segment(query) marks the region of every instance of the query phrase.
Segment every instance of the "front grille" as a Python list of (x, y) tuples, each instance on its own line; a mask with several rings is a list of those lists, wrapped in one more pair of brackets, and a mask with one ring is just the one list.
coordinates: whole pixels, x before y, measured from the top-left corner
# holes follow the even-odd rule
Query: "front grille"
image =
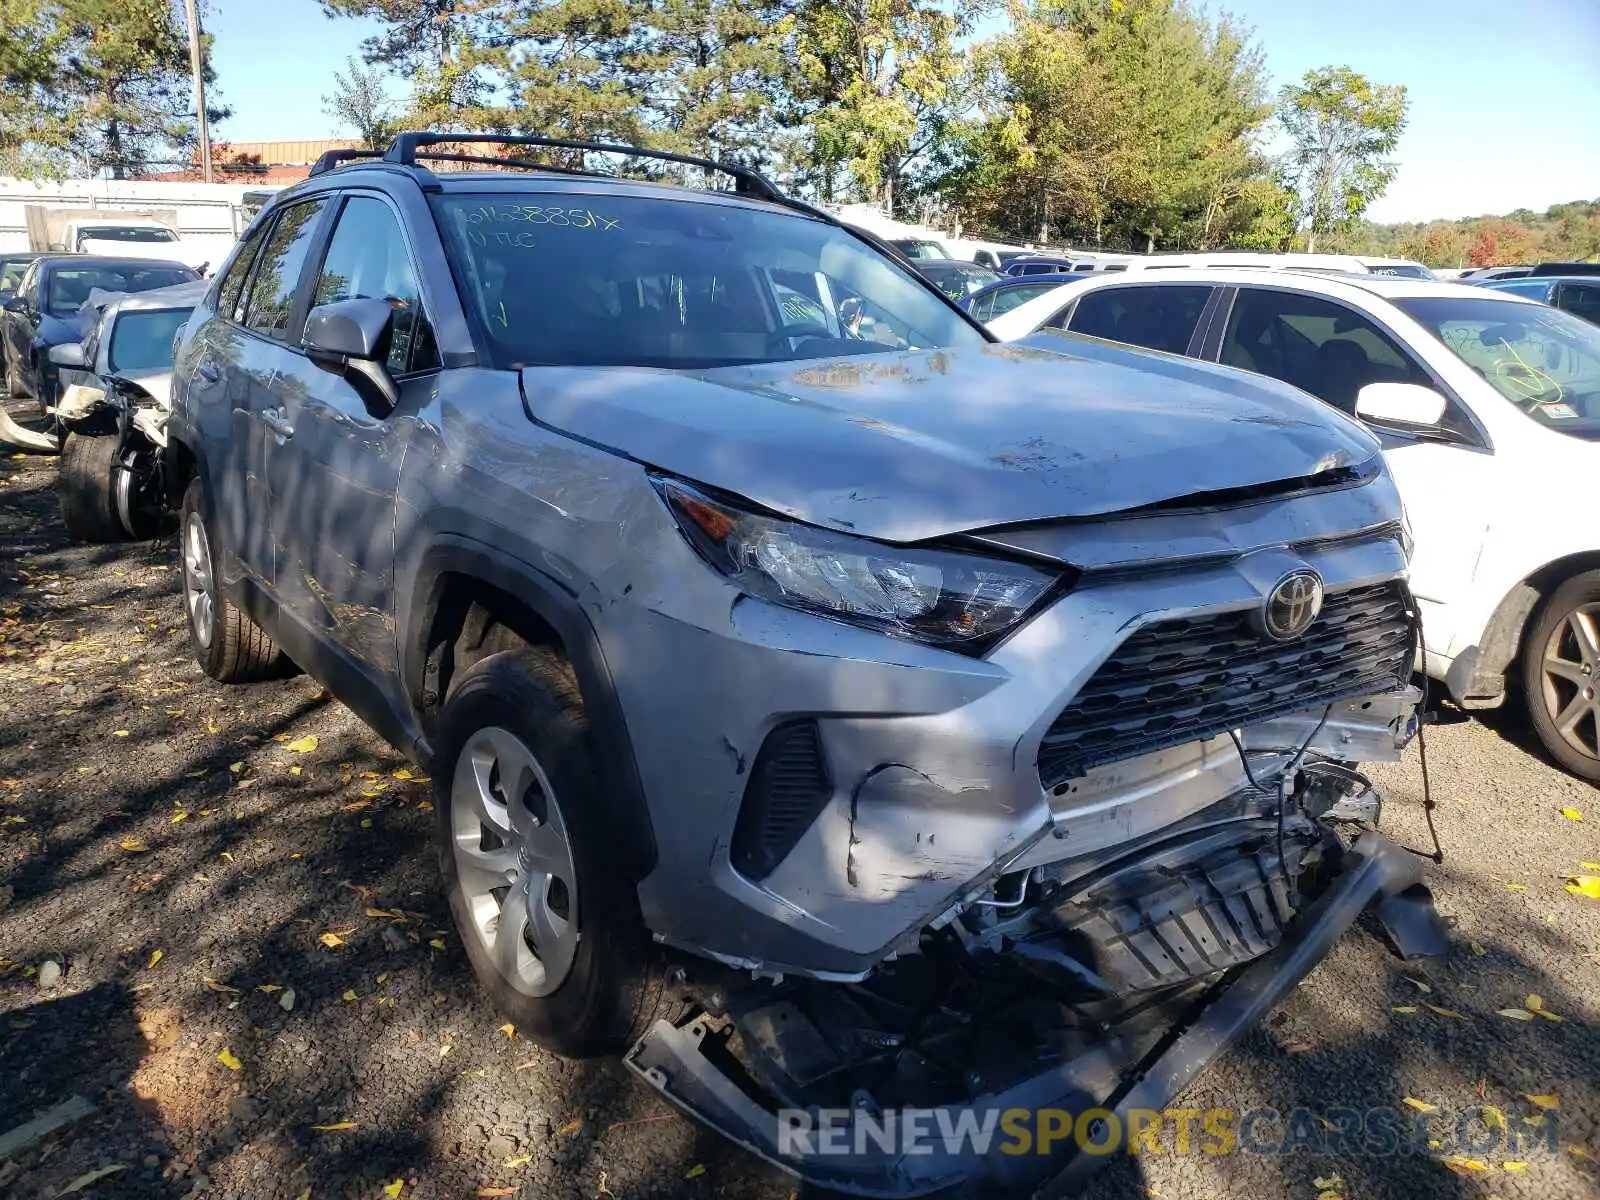
[(1249, 612), (1161, 621), (1141, 628), (1115, 651), (1051, 725), (1041, 744), (1038, 765), (1044, 787), (1052, 788), (1095, 767), (1342, 699), (1392, 687), (1408, 678), (1413, 662), (1414, 633), (1403, 586), (1386, 582), (1327, 595), (1321, 615), (1304, 635), (1289, 642), (1273, 641), (1255, 629)]
[(832, 786), (815, 721), (800, 721), (776, 727), (766, 738), (753, 767), (735, 827), (730, 853), (734, 867), (748, 878), (762, 880), (785, 858), (831, 798)]

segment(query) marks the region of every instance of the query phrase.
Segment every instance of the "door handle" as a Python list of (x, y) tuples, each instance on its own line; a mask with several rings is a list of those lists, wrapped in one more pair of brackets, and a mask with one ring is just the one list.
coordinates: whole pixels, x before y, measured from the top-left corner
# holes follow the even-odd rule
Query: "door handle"
[(294, 427), (288, 420), (285, 413), (282, 409), (273, 408), (261, 411), (261, 420), (278, 436), (286, 439), (292, 437), (294, 433)]
[(202, 361), (196, 369), (197, 375), (207, 383), (213, 384), (221, 380), (221, 371), (216, 365), (209, 361)]

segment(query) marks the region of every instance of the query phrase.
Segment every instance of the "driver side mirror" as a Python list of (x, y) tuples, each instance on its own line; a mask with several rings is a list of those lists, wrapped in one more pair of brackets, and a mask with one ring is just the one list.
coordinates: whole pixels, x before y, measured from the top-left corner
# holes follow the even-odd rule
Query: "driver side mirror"
[(399, 403), (399, 391), (385, 364), (395, 312), (385, 300), (364, 298), (336, 302), (311, 309), (303, 338), (309, 358), (323, 368), (347, 376), (375, 416), (387, 416)]
[(82, 344), (75, 342), (69, 342), (51, 346), (47, 354), (50, 362), (60, 367), (83, 369), (86, 365)]
[(3, 304), (4, 311), (17, 314), (26, 314), (28, 310), (25, 298), (19, 295), (10, 295)]
[(1432, 428), (1440, 424), (1446, 410), (1446, 398), (1436, 390), (1417, 384), (1389, 382), (1367, 384), (1357, 393), (1356, 416), (1377, 424), (1405, 429)]

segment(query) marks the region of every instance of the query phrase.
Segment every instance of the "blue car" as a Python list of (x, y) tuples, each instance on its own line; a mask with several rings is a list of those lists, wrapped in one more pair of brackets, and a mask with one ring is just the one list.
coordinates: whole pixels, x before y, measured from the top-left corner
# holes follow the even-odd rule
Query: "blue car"
[(1026, 301), (1071, 281), (1086, 277), (1086, 272), (1057, 272), (1046, 275), (1003, 278), (959, 300), (959, 305), (981, 322), (986, 322), (1017, 307)]
[(1486, 282), (1480, 286), (1488, 290), (1502, 291), (1540, 301), (1568, 312), (1593, 324), (1600, 325), (1600, 276), (1531, 276), (1525, 278), (1499, 279)]

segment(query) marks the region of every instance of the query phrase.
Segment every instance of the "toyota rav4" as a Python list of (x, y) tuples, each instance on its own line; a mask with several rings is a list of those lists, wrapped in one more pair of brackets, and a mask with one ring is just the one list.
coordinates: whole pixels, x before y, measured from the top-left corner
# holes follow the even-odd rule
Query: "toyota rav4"
[[(1159, 1107), (1285, 995), (1370, 904), (1401, 954), (1438, 952), (1441, 935), (1415, 859), (1373, 831), (1378, 798), (1355, 764), (1396, 758), (1414, 732), (1416, 638), (1400, 503), (1372, 436), (1295, 388), (1180, 359), (1088, 343), (1079, 354), (1002, 346), (883, 246), (741, 168), (604, 145), (508, 139), (559, 161), (475, 157), (465, 135), (403, 134), (383, 155), (339, 151), (261, 213), (186, 326), (178, 353), (165, 468), (180, 511), (185, 598), (195, 655), (214, 679), (261, 679), (295, 663), (433, 773), (443, 882), (472, 970), (519, 1029), (566, 1056), (615, 1052), (671, 1101), (808, 1180), (857, 1194), (895, 1196), (1071, 1179), (1102, 1159), (821, 1152), (782, 1137), (781, 1112), (845, 1108), (865, 1121), (908, 1108)], [(627, 181), (601, 169), (628, 153), (651, 165), (656, 182)], [(726, 191), (661, 182), (725, 178)]]

